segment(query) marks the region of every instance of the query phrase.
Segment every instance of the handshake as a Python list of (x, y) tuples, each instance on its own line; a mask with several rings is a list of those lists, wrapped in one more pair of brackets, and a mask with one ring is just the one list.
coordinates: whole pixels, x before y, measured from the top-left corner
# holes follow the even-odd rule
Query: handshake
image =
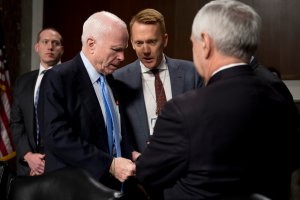
[(136, 167), (135, 163), (134, 163), (141, 154), (141, 153), (134, 151), (132, 153), (132, 160), (127, 159), (122, 157), (113, 158), (113, 160), (109, 170), (112, 175), (121, 182), (123, 182), (129, 178), (129, 177), (137, 175), (136, 174)]

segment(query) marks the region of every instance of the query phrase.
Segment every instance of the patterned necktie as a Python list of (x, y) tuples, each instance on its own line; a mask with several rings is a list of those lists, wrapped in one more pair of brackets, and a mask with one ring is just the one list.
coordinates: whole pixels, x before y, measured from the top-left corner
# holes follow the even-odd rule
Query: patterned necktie
[[(39, 128), (38, 115), (37, 110), (38, 104), (39, 94), (40, 86), (39, 84), (36, 90), (36, 93), (34, 97), (34, 102), (35, 116), (36, 124), (35, 122), (36, 128), (36, 143), (38, 147), (39, 144), (40, 137)], [(43, 76), (46, 71), (45, 69), (44, 71), (42, 71), (39, 75), (39, 76)]]
[(112, 156), (121, 157), (120, 140), (119, 135), (120, 133), (119, 128), (119, 124), (116, 111), (110, 94), (106, 84), (106, 81), (104, 75), (100, 75), (99, 81), (98, 81), (100, 85), (101, 93), (104, 104), (106, 116), (106, 121), (108, 140), (110, 153)]
[(163, 106), (166, 102), (166, 97), (164, 88), (161, 80), (159, 74), (159, 69), (153, 69), (150, 71), (154, 74), (155, 78), (155, 85), (156, 101), (157, 106), (156, 113), (157, 114), (159, 114)]

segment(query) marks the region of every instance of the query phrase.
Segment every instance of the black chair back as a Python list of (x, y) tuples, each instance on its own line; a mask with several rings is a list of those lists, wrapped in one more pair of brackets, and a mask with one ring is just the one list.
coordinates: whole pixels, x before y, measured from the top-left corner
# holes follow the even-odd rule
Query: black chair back
[(97, 181), (92, 178), (87, 172), (81, 169), (70, 169), (66, 168), (40, 176), (19, 176), (15, 177), (11, 184), (8, 200), (74, 200), (109, 200), (120, 199), (122, 196), (122, 194), (101, 184)]

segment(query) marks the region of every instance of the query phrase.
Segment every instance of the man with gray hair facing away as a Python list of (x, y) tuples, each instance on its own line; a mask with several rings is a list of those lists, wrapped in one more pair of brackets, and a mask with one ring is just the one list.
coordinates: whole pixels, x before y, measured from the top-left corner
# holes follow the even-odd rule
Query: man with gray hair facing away
[(193, 21), (191, 39), (193, 46), (193, 56), (196, 69), (204, 80), (205, 86), (174, 98), (165, 105), (157, 120), (153, 135), (146, 149), (136, 160), (136, 176), (146, 189), (150, 188), (152, 192), (156, 190), (156, 197), (160, 192), (163, 199), (212, 199), (216, 200), (227, 199), (247, 199), (250, 194), (262, 195), (273, 200), (281, 200), (288, 199), (289, 193), (291, 172), (299, 166), (299, 162), (295, 159), (299, 151), (297, 128), (296, 120), (293, 114), (295, 107), (265, 80), (258, 76), (248, 64), (251, 56), (255, 53), (259, 43), (261, 20), (258, 14), (249, 6), (238, 1), (228, 0), (216, 0), (208, 3), (198, 12)]

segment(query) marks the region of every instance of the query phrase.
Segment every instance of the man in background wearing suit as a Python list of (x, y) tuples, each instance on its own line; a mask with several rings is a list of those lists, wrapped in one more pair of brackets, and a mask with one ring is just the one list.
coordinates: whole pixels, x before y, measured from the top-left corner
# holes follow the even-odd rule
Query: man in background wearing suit
[[(75, 167), (84, 169), (97, 180), (109, 187), (120, 190), (122, 182), (135, 173), (135, 164), (130, 160), (132, 148), (127, 137), (122, 118), (122, 110), (121, 106), (117, 104), (118, 100), (115, 91), (114, 80), (111, 74), (116, 70), (124, 59), (124, 52), (128, 45), (129, 36), (126, 25), (120, 18), (113, 14), (108, 12), (103, 11), (95, 13), (88, 18), (83, 25), (83, 29), (81, 38), (82, 42), (82, 51), (72, 59), (58, 66), (53, 68), (46, 73), (41, 84), (41, 89), (38, 107), (38, 113), (41, 131), (45, 146), (45, 159), (46, 163), (45, 170), (46, 173), (67, 167)], [(109, 107), (105, 104), (109, 102)]]
[(255, 53), (259, 42), (261, 21), (259, 15), (250, 7), (238, 1), (228, 0), (216, 0), (208, 3), (198, 12), (193, 21), (191, 39), (193, 46), (193, 56), (195, 65), (198, 72), (204, 79), (205, 86), (174, 98), (166, 104), (158, 118), (153, 134), (147, 147), (136, 162), (136, 177), (145, 187), (158, 192), (162, 191), (165, 199), (245, 199), (250, 194), (261, 194), (273, 200), (288, 199), (290, 186), (291, 172), (299, 166), (299, 162), (296, 158), (299, 151), (299, 135), (297, 131), (297, 122), (291, 102), (271, 86), (269, 82), (257, 75), (249, 64), (250, 57)]
[(199, 79), (193, 65), (190, 61), (169, 58), (163, 52), (168, 42), (168, 35), (166, 31), (164, 18), (162, 14), (156, 10), (152, 9), (145, 9), (136, 14), (132, 19), (130, 23), (131, 39), (131, 43), (133, 48), (136, 52), (138, 59), (132, 63), (118, 70), (113, 74), (116, 80), (119, 80), (123, 85), (121, 88), (123, 103), (126, 102), (126, 113), (129, 119), (128, 125), (134, 135), (136, 150), (142, 152), (145, 148), (149, 139), (152, 134), (159, 110), (156, 103), (157, 98), (156, 96), (154, 84), (155, 77), (151, 70), (158, 69), (165, 93), (166, 99), (167, 100), (189, 90), (196, 88)]
[(64, 49), (62, 45), (63, 39), (60, 33), (53, 28), (45, 28), (38, 33), (37, 42), (35, 45), (35, 50), (38, 54), (40, 58), (40, 63), (39, 70), (35, 70), (27, 73), (18, 78), (14, 87), (13, 102), (11, 112), (11, 121), (10, 126), (17, 154), (17, 175), (38, 175), (43, 174), (45, 162), (44, 159), (44, 153), (41, 144), (37, 140), (36, 117), (34, 105), (34, 101), (41, 81), (43, 77), (43, 71), (48, 69), (60, 62)]

